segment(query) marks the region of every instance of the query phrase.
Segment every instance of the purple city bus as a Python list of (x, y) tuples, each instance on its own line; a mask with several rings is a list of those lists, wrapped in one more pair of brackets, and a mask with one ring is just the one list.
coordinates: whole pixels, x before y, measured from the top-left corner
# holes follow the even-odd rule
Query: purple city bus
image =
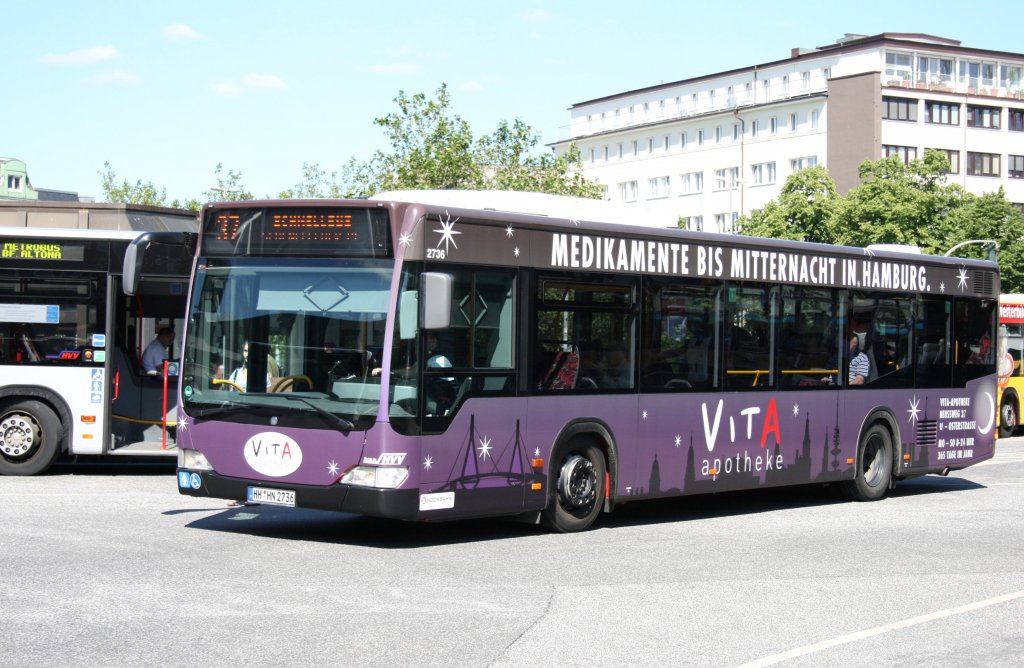
[(182, 494), (425, 521), (511, 515), (564, 532), (587, 529), (601, 512), (634, 500), (785, 485), (834, 483), (854, 500), (878, 500), (900, 479), (964, 468), (994, 455), (996, 378), (993, 344), (1000, 287), (996, 263), (894, 251), (842, 247), (603, 222), (593, 202), (506, 193), (395, 193), (366, 200), (298, 200), (213, 203), (202, 210), (182, 352), (177, 430), (179, 490)]

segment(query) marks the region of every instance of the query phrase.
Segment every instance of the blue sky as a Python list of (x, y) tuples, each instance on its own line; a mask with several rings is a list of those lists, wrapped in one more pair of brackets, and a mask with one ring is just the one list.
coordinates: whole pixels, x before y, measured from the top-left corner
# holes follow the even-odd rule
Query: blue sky
[(566, 138), (571, 104), (640, 87), (786, 58), (792, 48), (827, 45), (845, 33), (920, 32), (959, 40), (966, 46), (1021, 53), (1024, 4), (1006, 2), (990, 6), (948, 2), (741, 2), (550, 1), (361, 3), (294, 0), (287, 2), (187, 0), (172, 2), (56, 1), (8, 2), (0, 13), (4, 37), (4, 73), (0, 93), (0, 156), (25, 160), (34, 186), (102, 197), (99, 172), (108, 160), (120, 179), (149, 181), (166, 189), (169, 199), (197, 197), (215, 184), (215, 165), (241, 172), (243, 185), (257, 196), (272, 195), (301, 181), (303, 163), (318, 163), (330, 173), (353, 157), (362, 161), (387, 144), (372, 119), (395, 110), (393, 99), (399, 92), (432, 94), (443, 81), (451, 90), (454, 110), (468, 120), (476, 136), (492, 132), (500, 121), (520, 119), (541, 134), (542, 144)]

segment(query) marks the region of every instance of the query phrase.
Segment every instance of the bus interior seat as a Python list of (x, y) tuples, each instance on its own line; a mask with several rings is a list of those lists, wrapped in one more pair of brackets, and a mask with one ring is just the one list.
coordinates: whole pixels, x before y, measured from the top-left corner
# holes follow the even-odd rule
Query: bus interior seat
[(568, 351), (560, 351), (556, 354), (553, 362), (540, 384), (540, 389), (551, 390), (575, 389), (579, 366), (579, 356), (578, 349), (574, 346)]

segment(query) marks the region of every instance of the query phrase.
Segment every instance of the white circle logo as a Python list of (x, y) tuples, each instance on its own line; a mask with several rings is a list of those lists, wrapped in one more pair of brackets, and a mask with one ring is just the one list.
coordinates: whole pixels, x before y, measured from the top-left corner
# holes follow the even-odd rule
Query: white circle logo
[(253, 436), (245, 443), (244, 450), (245, 459), (251, 468), (264, 475), (274, 477), (283, 477), (295, 472), (300, 467), (302, 460), (302, 452), (300, 446), (292, 438), (276, 432), (262, 432)]

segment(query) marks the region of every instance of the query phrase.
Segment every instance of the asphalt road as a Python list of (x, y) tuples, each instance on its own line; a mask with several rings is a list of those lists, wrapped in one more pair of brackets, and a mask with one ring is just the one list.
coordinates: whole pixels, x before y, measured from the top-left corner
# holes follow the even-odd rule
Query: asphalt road
[(636, 503), (602, 517), (596, 530), (574, 535), (549, 535), (532, 526), (493, 520), (440, 524), (411, 524), (338, 514), (261, 506), (230, 509), (217, 501), (178, 496), (172, 467), (99, 463), (58, 466), (51, 474), (34, 478), (0, 478), (0, 666), (274, 665), (561, 666), (681, 665), (707, 666), (1024, 665), (1024, 437), (999, 442), (996, 459), (946, 478), (931, 476), (903, 483), (886, 499), (875, 503), (840, 502), (830, 489), (813, 487)]

